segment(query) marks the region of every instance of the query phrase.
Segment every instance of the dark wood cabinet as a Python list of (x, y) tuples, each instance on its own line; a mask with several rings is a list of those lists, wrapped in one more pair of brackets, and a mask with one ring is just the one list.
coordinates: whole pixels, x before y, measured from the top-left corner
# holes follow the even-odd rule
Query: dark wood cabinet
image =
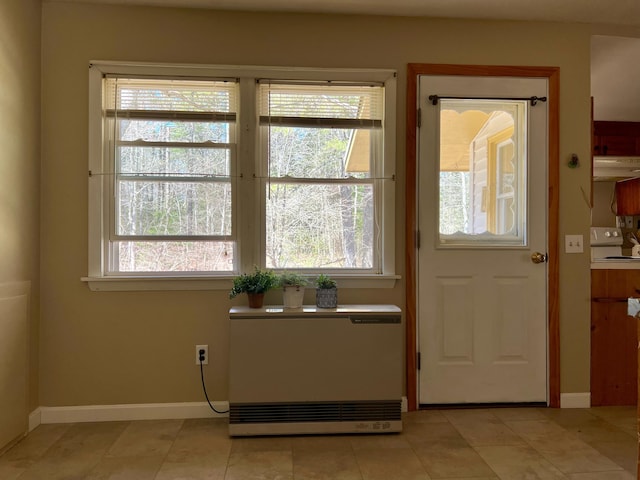
[(636, 325), (637, 319), (627, 316), (627, 298), (632, 297), (640, 297), (640, 270), (591, 270), (591, 402), (592, 406), (621, 405), (636, 405), (638, 395), (638, 335)]
[(640, 215), (640, 178), (634, 178), (616, 182), (615, 188), (616, 208), (616, 215)]
[(594, 155), (601, 156), (631, 156), (640, 155), (640, 122), (595, 121), (593, 124), (594, 132), (593, 145)]

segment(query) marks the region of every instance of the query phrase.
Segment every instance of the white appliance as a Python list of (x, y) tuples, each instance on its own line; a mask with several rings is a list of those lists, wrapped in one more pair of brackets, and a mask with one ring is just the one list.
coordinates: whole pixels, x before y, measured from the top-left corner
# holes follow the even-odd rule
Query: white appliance
[(306, 306), (300, 309), (235, 307), (230, 310), (229, 435), (254, 435), (397, 432), (402, 430), (401, 414), (403, 375), (403, 329), (400, 308), (392, 305), (344, 305), (332, 310)]
[(640, 177), (640, 157), (622, 156), (595, 156), (593, 159), (593, 172), (594, 180), (618, 180), (628, 178)]
[(640, 261), (640, 256), (630, 256), (622, 254), (622, 246), (624, 242), (624, 236), (621, 228), (611, 227), (590, 227), (590, 243), (591, 263), (634, 262)]

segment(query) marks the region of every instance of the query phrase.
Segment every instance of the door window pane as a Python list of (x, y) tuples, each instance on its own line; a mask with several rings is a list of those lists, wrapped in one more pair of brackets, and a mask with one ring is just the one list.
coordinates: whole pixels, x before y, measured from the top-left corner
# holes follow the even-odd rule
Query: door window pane
[(528, 101), (520, 100), (441, 99), (439, 121), (439, 246), (483, 247), (500, 246), (526, 246), (527, 124)]

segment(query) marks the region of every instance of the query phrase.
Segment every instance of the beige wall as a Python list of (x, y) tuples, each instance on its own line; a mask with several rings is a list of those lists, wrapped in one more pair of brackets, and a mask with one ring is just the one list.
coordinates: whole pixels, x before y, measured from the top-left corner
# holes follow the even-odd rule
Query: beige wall
[(3, 0), (0, 4), (0, 448), (18, 434), (25, 432), (28, 412), (38, 406), (38, 380), (37, 375), (38, 329), (39, 198), (40, 136), (40, 0)]
[(616, 218), (615, 213), (612, 212), (612, 203), (614, 199), (615, 189), (615, 181), (598, 181), (593, 183), (593, 205), (591, 226), (616, 227)]
[[(194, 344), (209, 344), (210, 363), (206, 371), (209, 395), (214, 400), (227, 400), (228, 310), (231, 305), (226, 291), (188, 292), (91, 292), (79, 279), (87, 273), (87, 108), (88, 63), (93, 60), (334, 67), (393, 68), (398, 70), (397, 173), (400, 187), (406, 182), (404, 162), (406, 63), (500, 64), (556, 66), (561, 67), (561, 234), (588, 234), (589, 210), (579, 189), (589, 189), (589, 169), (569, 169), (564, 167), (572, 152), (587, 159), (589, 152), (589, 30), (584, 26), (498, 22), (453, 21), (404, 18), (287, 14), (263, 14), (44, 3), (43, 16), (43, 199), (41, 403), (48, 406), (94, 404), (203, 401), (194, 356)], [(561, 255), (562, 392), (585, 392), (589, 390), (589, 264), (587, 255)], [(391, 290), (341, 290), (341, 302), (395, 303), (404, 308), (404, 280)], [(398, 187), (397, 216), (398, 220), (396, 264), (404, 274), (404, 189)], [(272, 292), (271, 302), (279, 302)]]

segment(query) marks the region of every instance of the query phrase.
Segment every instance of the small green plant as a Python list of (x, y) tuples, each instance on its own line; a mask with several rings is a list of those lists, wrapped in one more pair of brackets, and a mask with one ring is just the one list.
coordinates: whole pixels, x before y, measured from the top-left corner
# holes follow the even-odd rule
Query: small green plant
[(337, 286), (336, 281), (327, 275), (323, 274), (319, 274), (316, 280), (316, 282), (317, 288), (322, 289), (329, 289), (336, 288)]
[(264, 293), (277, 285), (278, 281), (277, 275), (272, 270), (262, 270), (256, 266), (253, 273), (247, 274), (242, 274), (234, 278), (233, 282), (233, 286), (229, 294), (229, 298), (231, 299), (242, 293), (246, 293), (250, 294), (257, 293), (257, 294)]
[(292, 272), (283, 272), (278, 278), (278, 286), (282, 287), (282, 288), (290, 286), (303, 287), (307, 285), (308, 283), (307, 279), (296, 273)]

